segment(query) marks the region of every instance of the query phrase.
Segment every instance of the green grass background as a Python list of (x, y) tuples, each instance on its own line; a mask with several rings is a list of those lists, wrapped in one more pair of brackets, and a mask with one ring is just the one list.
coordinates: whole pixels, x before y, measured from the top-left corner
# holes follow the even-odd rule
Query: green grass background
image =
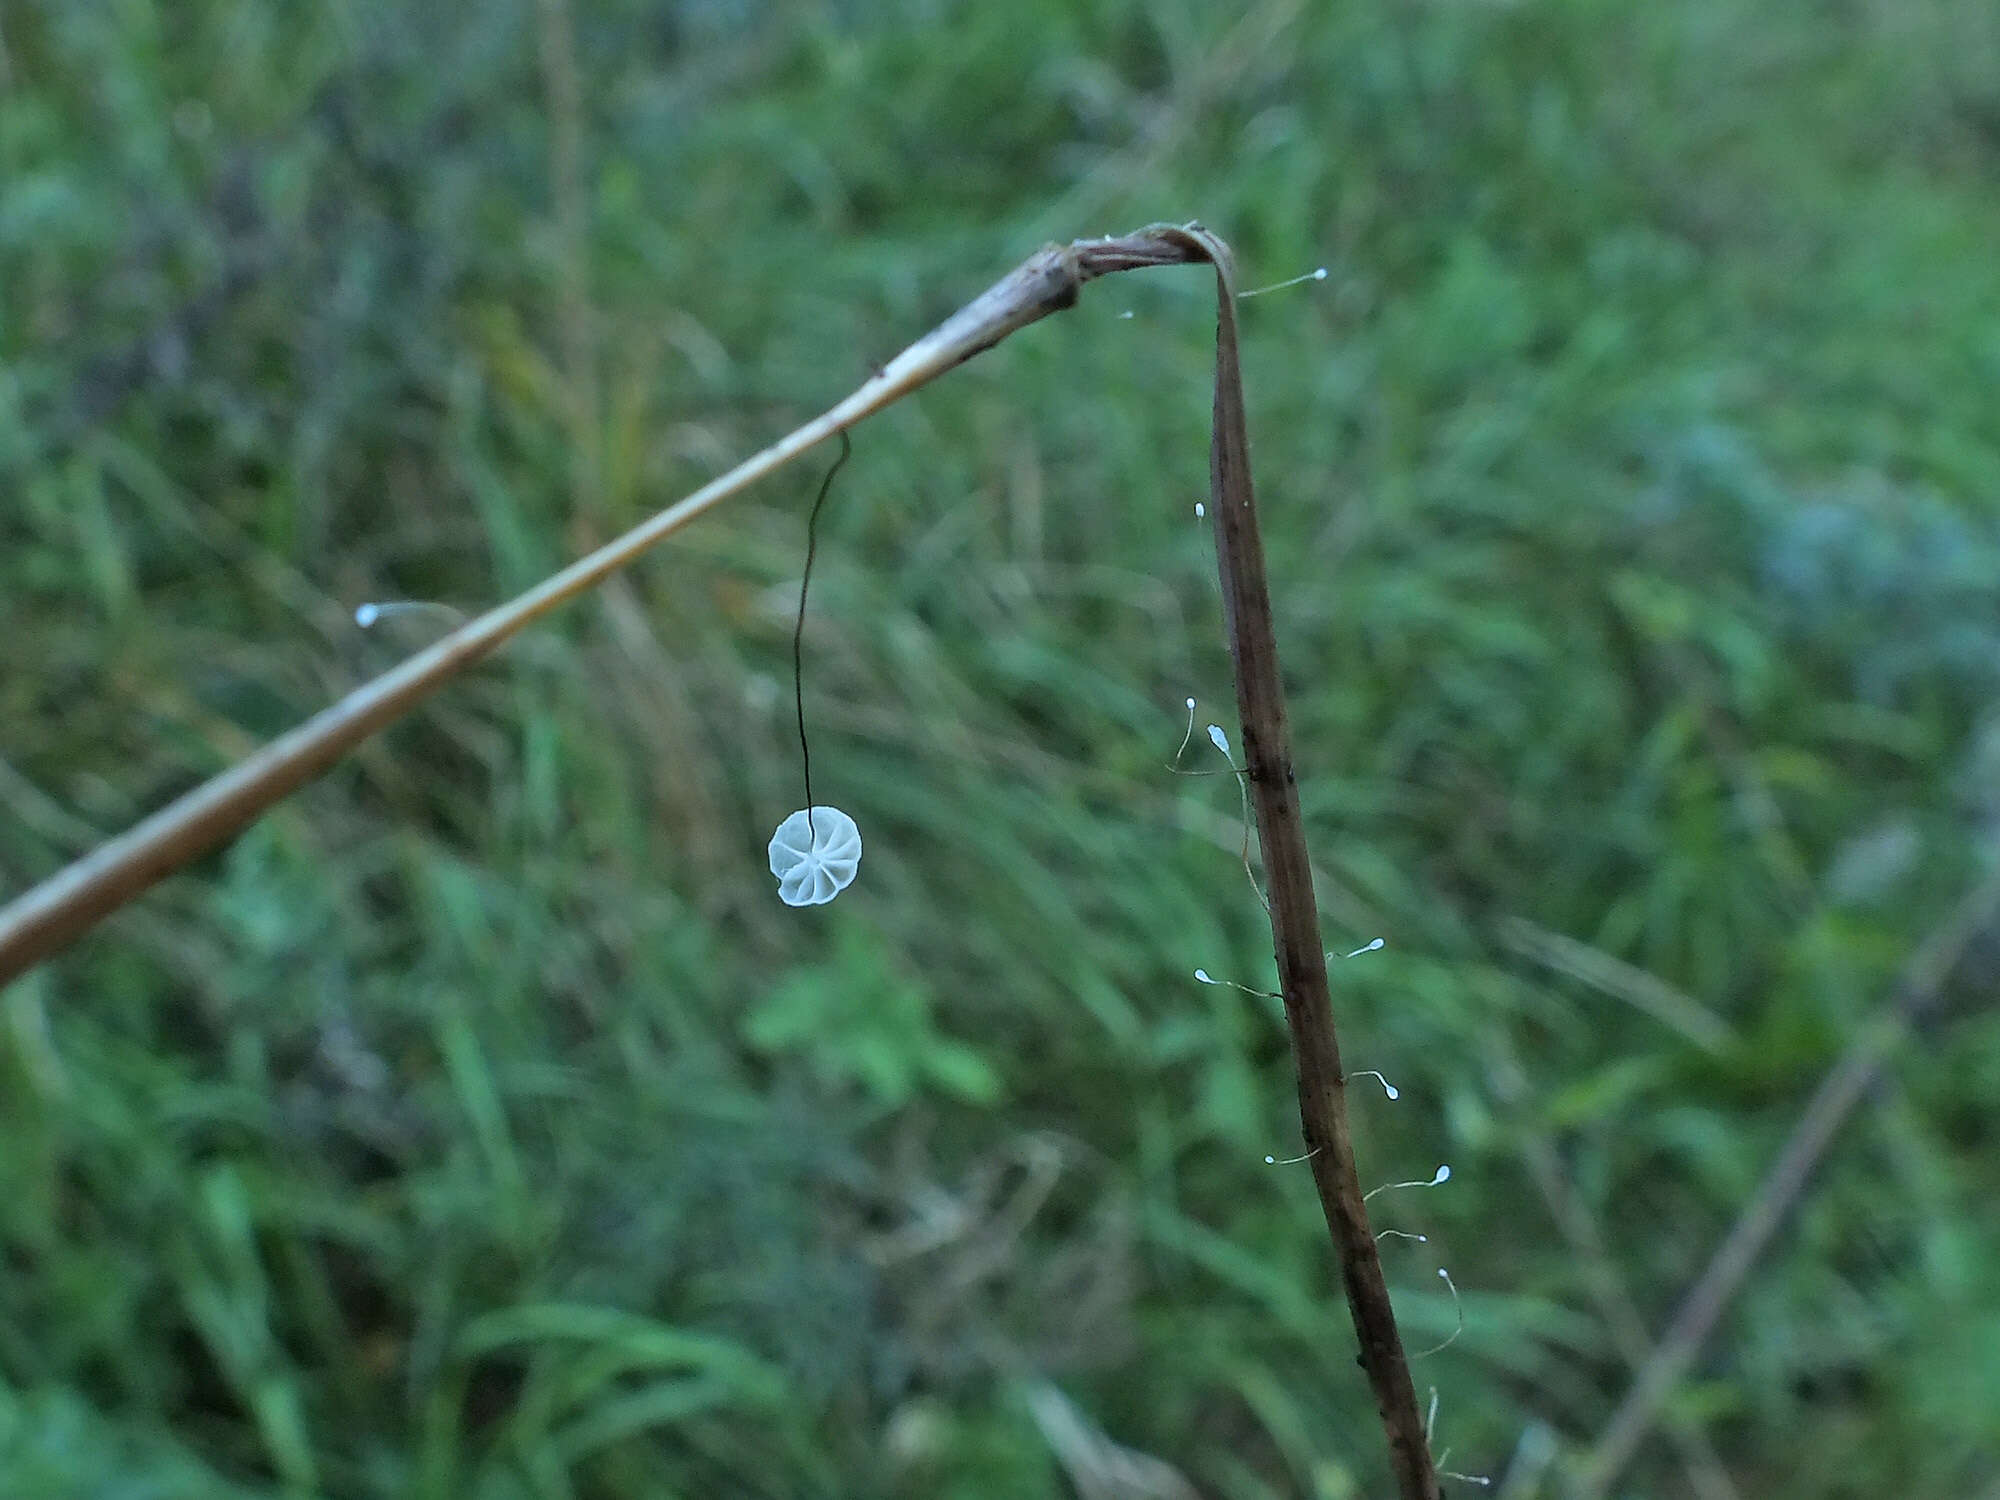
[[(1148, 0), (834, 3), (13, 0), (0, 10), (0, 891), (15, 892), (431, 637), (422, 618), (356, 631), (357, 602), (414, 597), (475, 609), (523, 587), (792, 427), (1043, 242), (1198, 216), (1236, 244), (1248, 285), (1327, 265), (1327, 280), (1245, 305), (1246, 377), (1302, 783), (1331, 943), (1388, 942), (1334, 971), (1345, 1055), (1402, 1090), (1353, 1096), (1370, 1181), (1455, 1173), (1448, 1187), (1377, 1198), (1390, 1276), (1414, 1346), (1453, 1332), (1440, 1264), (1464, 1291), (1464, 1336), (1416, 1368), (1455, 1468), (1555, 1496), (1628, 1385), (1604, 1290), (1657, 1332), (1753, 1190), (1812, 1090), (1994, 856), (2000, 784), (2000, 12), (1984, 0), (1627, 6), (1603, 0)], [(1188, 694), (1234, 732), (1203, 497), (1212, 306), (1205, 272), (1122, 277), (861, 430), (824, 522), (806, 641), (816, 789), (861, 823), (861, 879), (828, 909), (780, 907), (762, 845), (800, 798), (788, 655), (810, 465), (736, 501), (383, 736), (216, 855), (0, 995), (0, 1494), (43, 1497), (1043, 1496), (1077, 1493), (1052, 1440), (1051, 1397), (1217, 1498), (1384, 1494), (1381, 1442), (1304, 1169), (1287, 1051), (1272, 1005), (1189, 972), (1269, 983), (1269, 932), (1241, 869), (1231, 780), (1168, 776)], [(2000, 945), (1983, 940), (1844, 1133), (1669, 1411), (1748, 1496), (2000, 1494)], [(1678, 990), (1680, 1011), (1648, 1014), (1629, 975), (1587, 984), (1532, 957), (1535, 932), (1563, 934)], [(1692, 1494), (1689, 1449), (1661, 1427), (1618, 1492)]]

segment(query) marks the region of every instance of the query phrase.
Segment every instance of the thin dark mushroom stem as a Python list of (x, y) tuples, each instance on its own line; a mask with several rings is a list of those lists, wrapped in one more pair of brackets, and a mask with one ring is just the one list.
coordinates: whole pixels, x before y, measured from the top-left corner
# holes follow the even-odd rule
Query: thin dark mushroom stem
[(816, 840), (809, 746), (803, 700), (803, 635), (810, 578), (816, 554), (818, 520), (835, 478), (851, 456), (852, 446), (848, 431), (844, 428), (839, 431), (841, 451), (823, 478), (808, 517), (806, 554), (802, 570), (799, 599), (792, 642), (797, 730), (799, 738), (809, 836)]

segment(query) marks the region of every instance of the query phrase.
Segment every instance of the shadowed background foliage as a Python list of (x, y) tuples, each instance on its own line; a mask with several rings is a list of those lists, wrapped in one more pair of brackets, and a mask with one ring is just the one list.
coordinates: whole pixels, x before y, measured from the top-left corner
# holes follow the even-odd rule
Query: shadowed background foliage
[[(11, 894), (432, 636), (420, 615), (355, 629), (357, 602), (412, 597), (473, 609), (523, 587), (815, 412), (1041, 242), (1197, 215), (1235, 243), (1248, 285), (1327, 265), (1327, 279), (1245, 305), (1246, 376), (1299, 755), (1330, 933), (1387, 948), (1335, 967), (1345, 1054), (1402, 1090), (1354, 1093), (1365, 1174), (1452, 1182), (1375, 1199), (1392, 1283), (1415, 1348), (1453, 1333), (1440, 1264), (1464, 1291), (1464, 1335), (1417, 1367), (1452, 1467), (1557, 1495), (1827, 1070), (1994, 858), (2000, 790), (2000, 12), (1979, 0), (1630, 7), (1594, 0), (1013, 4), (558, 0), (274, 7), (248, 0), (13, 0), (0, 19), (0, 891)], [(1307, 1175), (1261, 1164), (1298, 1149), (1289, 1057), (1272, 1003), (1189, 973), (1269, 983), (1269, 931), (1240, 865), (1237, 787), (1167, 774), (1189, 695), (1235, 732), (1204, 528), (1211, 278), (1191, 270), (1121, 278), (863, 429), (824, 519), (806, 640), (816, 790), (862, 826), (861, 879), (828, 909), (781, 908), (762, 845), (800, 796), (788, 659), (809, 467), (729, 506), (412, 717), (208, 861), (0, 995), (0, 1492), (27, 1496), (1180, 1496), (1380, 1494), (1381, 1446)], [(1618, 1488), (1629, 1495), (1965, 1496), (1998, 1487), (2000, 946), (1982, 937), (1837, 1143)]]

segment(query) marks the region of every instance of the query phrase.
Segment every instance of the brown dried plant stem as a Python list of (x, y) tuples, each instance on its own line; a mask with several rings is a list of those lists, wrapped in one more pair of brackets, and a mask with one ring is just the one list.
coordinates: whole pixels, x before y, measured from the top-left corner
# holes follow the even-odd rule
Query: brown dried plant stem
[(1360, 1186), (1346, 1107), (1345, 1083), (1333, 1019), (1325, 956), (1289, 740), (1287, 713), (1253, 490), (1235, 323), (1233, 263), (1226, 245), (1197, 225), (1182, 231), (1215, 267), (1218, 284), (1217, 352), (1211, 444), (1211, 508), (1249, 782), (1266, 877), (1277, 968), (1295, 1055), (1303, 1130), (1320, 1203), (1335, 1245), (1363, 1366), (1376, 1398), (1401, 1496), (1436, 1497), (1438, 1482)]
[(681, 501), (528, 591), (460, 628), (0, 909), (0, 985), (56, 951), (165, 876), (226, 841), (254, 818), (537, 619), (608, 578), (707, 509), (1035, 321), (1073, 305), (1083, 283), (1112, 272), (1206, 261), (1214, 266), (1218, 289), (1217, 358), (1211, 460), (1211, 505), (1250, 787), (1265, 864), (1276, 958), (1296, 1058), (1303, 1130), (1368, 1377), (1390, 1445), (1391, 1463), (1402, 1500), (1437, 1500), (1438, 1482), (1365, 1208), (1355, 1162), (1311, 871), (1294, 777), (1264, 561), (1254, 504), (1235, 324), (1233, 263), (1225, 243), (1198, 225), (1157, 225), (1123, 236), (1043, 249), (896, 358), (844, 400)]

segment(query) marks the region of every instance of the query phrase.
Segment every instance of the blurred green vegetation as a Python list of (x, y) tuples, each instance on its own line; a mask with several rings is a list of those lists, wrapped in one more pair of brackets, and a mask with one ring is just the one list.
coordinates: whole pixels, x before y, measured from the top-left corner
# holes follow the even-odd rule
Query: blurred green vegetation
[[(1993, 858), (2000, 791), (2000, 11), (1985, 0), (1626, 6), (1603, 0), (1257, 0), (1234, 15), (1186, 0), (763, 6), (725, 0), (273, 6), (254, 0), (9, 0), (0, 23), (0, 890), (18, 890), (430, 637), (418, 616), (356, 631), (357, 602), (416, 597), (473, 609), (524, 586), (818, 410), (1041, 242), (1198, 216), (1235, 242), (1249, 285), (1327, 264), (1329, 278), (1245, 306), (1252, 429), (1330, 943), (1388, 945), (1335, 970), (1346, 1055), (1403, 1091), (1355, 1094), (1366, 1172), (1386, 1182), (1454, 1166), (1449, 1187), (1379, 1198), (1388, 1267), (1417, 1348), (1453, 1331), (1437, 1265), (1465, 1291), (1465, 1334), (1417, 1367), (1454, 1467), (1554, 1495), (1628, 1385), (1604, 1290), (1657, 1332), (1755, 1187), (1814, 1086)], [(804, 466), (705, 521), (0, 998), (0, 1494), (30, 1496), (1035, 1496), (1070, 1494), (1092, 1429), (1232, 1498), (1382, 1494), (1381, 1444), (1306, 1173), (1261, 1165), (1298, 1149), (1288, 1051), (1270, 1004), (1189, 972), (1267, 983), (1269, 934), (1239, 865), (1236, 787), (1166, 774), (1189, 693), (1233, 730), (1202, 496), (1212, 316), (1205, 272), (1122, 277), (862, 430), (823, 525), (806, 646), (817, 788), (864, 829), (861, 880), (830, 909), (781, 909), (761, 855), (799, 796), (788, 643), (812, 475)], [(1745, 1496), (1993, 1495), (2000, 1405), (2000, 949), (1982, 942), (1841, 1137), (1619, 1492), (1692, 1494), (1705, 1442)]]

